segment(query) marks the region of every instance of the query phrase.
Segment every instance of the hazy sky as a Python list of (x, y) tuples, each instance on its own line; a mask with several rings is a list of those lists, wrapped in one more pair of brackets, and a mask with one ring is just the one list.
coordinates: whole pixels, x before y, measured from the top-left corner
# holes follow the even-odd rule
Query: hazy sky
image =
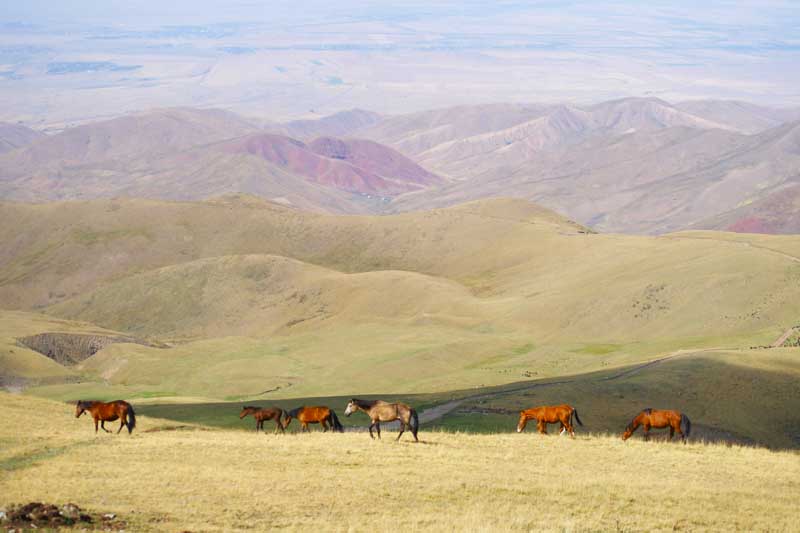
[(0, 95), (5, 96), (0, 118), (74, 120), (156, 106), (181, 105), (220, 106), (276, 119), (317, 114), (358, 106), (391, 113), (457, 103), (501, 101), (557, 101), (588, 102), (623, 96), (657, 95), (669, 100), (717, 97), (780, 105), (800, 105), (800, 9), (797, 2), (636, 2), (630, 1), (500, 2), (335, 2), (92, 0), (4, 2), (0, 3)]

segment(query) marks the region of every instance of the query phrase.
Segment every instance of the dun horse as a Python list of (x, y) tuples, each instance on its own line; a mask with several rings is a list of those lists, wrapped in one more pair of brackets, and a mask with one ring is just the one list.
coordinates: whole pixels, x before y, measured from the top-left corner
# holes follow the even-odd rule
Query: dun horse
[(279, 430), (284, 434), (284, 428), (281, 421), (284, 411), (278, 407), (268, 408), (262, 408), (254, 406), (244, 406), (239, 416), (240, 419), (252, 414), (256, 421), (256, 432), (263, 429), (264, 421), (269, 420), (274, 420), (276, 424), (275, 434)]
[(98, 433), (98, 422), (100, 422), (100, 426), (106, 433), (112, 433), (103, 426), (106, 421), (112, 422), (120, 418), (120, 426), (117, 432), (118, 434), (126, 425), (130, 435), (136, 424), (136, 417), (132, 406), (128, 403), (122, 400), (118, 400), (107, 403), (96, 401), (87, 401), (79, 400), (76, 405), (76, 418), (79, 418), (83, 413), (88, 411), (94, 420), (95, 432)]
[(395, 440), (399, 440), (407, 427), (409, 428), (414, 438), (415, 442), (419, 442), (417, 436), (419, 425), (418, 415), (416, 411), (405, 403), (388, 403), (381, 400), (369, 401), (353, 399), (347, 404), (344, 414), (348, 416), (357, 411), (363, 411), (370, 417), (371, 421), (369, 428), (370, 437), (374, 438), (373, 431), (374, 427), (380, 439), (380, 422), (389, 422), (397, 420), (400, 422), (400, 432)]
[(302, 406), (286, 412), (283, 424), (284, 429), (288, 427), (293, 418), (297, 418), (301, 425), (301, 432), (309, 431), (308, 423), (319, 423), (323, 428), (323, 432), (326, 432), (330, 426), (334, 431), (343, 432), (344, 429), (334, 411), (326, 406)]
[(556, 406), (542, 406), (521, 411), (517, 428), (518, 433), (523, 431), (529, 419), (536, 419), (538, 432), (543, 434), (547, 434), (547, 424), (552, 423), (560, 423), (560, 435), (567, 431), (574, 439), (574, 428), (572, 424), (572, 417), (574, 416), (579, 425), (583, 426), (576, 409), (567, 404)]
[(648, 441), (650, 428), (662, 428), (669, 427), (669, 438), (671, 441), (676, 430), (679, 432), (684, 444), (691, 431), (691, 422), (687, 416), (678, 411), (668, 410), (658, 410), (647, 408), (639, 413), (627, 426), (622, 436), (622, 440), (627, 440), (640, 426), (644, 426), (644, 440)]

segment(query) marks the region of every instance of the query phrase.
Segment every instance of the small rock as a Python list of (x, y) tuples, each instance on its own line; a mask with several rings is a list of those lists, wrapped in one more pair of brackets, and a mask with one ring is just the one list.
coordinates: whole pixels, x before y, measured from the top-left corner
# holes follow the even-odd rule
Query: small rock
[(81, 512), (80, 508), (76, 505), (71, 503), (67, 503), (61, 507), (60, 512), (61, 516), (73, 520), (79, 520)]
[(116, 514), (112, 513), (107, 513), (103, 515), (104, 520), (105, 519), (111, 520), (115, 518), (116, 518)]

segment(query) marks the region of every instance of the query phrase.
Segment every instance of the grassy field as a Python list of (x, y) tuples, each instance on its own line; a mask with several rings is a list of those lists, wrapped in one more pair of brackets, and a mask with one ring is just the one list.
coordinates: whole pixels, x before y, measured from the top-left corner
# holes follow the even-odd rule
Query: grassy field
[[(577, 407), (585, 425), (579, 432), (619, 434), (636, 412), (646, 407), (679, 409), (691, 417), (694, 435), (699, 439), (761, 445), (779, 449), (797, 449), (800, 445), (800, 398), (796, 393), (796, 384), (800, 378), (800, 362), (797, 349), (681, 352), (659, 363), (647, 366), (635, 365), (630, 367), (549, 379), (524, 381), (500, 386), (432, 393), (383, 394), (365, 397), (408, 402), (421, 413), (423, 429), (484, 433), (507, 432), (515, 427), (519, 410), (537, 405), (568, 403)], [(251, 429), (253, 419), (238, 420), (238, 410), (245, 404), (291, 408), (301, 405), (327, 405), (335, 409), (346, 426), (365, 427), (368, 419), (359, 414), (347, 419), (341, 415), (350, 396), (279, 397), (241, 398), (224, 402), (206, 399), (158, 395), (152, 397), (128, 395), (139, 411), (146, 415), (170, 420), (177, 424), (198, 424), (230, 429)], [(30, 392), (75, 400), (76, 394), (108, 400), (124, 396), (119, 389), (89, 383), (84, 385), (54, 386), (35, 388)], [(432, 419), (428, 410), (457, 400), (459, 404)]]
[(57, 503), (72, 502), (91, 511), (116, 513), (133, 530), (166, 531), (224, 531), (273, 529), (350, 531), (407, 530), (675, 531), (786, 531), (796, 529), (796, 502), (800, 494), (800, 456), (795, 452), (776, 452), (750, 447), (629, 441), (584, 434), (575, 439), (508, 433), (488, 435), (422, 431), (420, 443), (370, 440), (365, 433), (289, 435), (256, 435), (248, 431), (210, 430), (200, 427), (168, 432), (169, 422), (141, 415), (133, 435), (95, 435), (88, 419), (75, 420), (72, 406), (24, 396), (0, 394), (0, 506), (37, 500)]
[[(456, 398), (470, 398), (430, 427), (492, 431), (507, 426), (515, 411), (534, 404), (569, 402), (579, 406), (591, 431), (615, 433), (638, 410), (647, 406), (685, 409), (707, 436), (793, 449), (800, 443), (797, 398), (791, 393), (798, 378), (797, 350), (748, 350), (753, 346), (770, 345), (800, 317), (800, 238), (694, 232), (655, 237), (594, 234), (554, 213), (517, 199), (481, 201), (446, 209), (382, 217), (330, 216), (307, 213), (244, 196), (201, 202), (166, 202), (122, 199), (40, 205), (0, 204), (0, 327), (0, 385), (57, 400), (127, 398), (165, 418), (230, 427), (226, 414), (246, 402), (295, 406), (319, 397), (336, 407), (349, 397), (367, 395), (404, 399), (422, 408)], [(19, 345), (20, 336), (51, 332), (128, 335), (153, 344), (110, 344), (76, 366), (62, 366)], [(629, 375), (612, 376), (679, 352), (682, 356)], [(540, 387), (553, 379), (564, 384)]]

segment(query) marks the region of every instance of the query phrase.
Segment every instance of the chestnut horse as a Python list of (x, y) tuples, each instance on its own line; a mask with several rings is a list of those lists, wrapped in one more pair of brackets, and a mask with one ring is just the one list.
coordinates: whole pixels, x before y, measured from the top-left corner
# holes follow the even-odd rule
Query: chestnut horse
[(419, 442), (417, 436), (419, 425), (418, 415), (415, 409), (403, 403), (388, 403), (381, 400), (369, 401), (356, 399), (354, 398), (348, 403), (344, 413), (348, 416), (357, 411), (363, 411), (370, 417), (371, 421), (369, 428), (370, 437), (374, 439), (373, 430), (374, 427), (380, 440), (380, 422), (389, 422), (397, 420), (400, 422), (400, 432), (395, 440), (399, 440), (407, 427), (409, 428), (414, 438), (415, 442)]
[(691, 431), (691, 422), (687, 416), (678, 411), (670, 410), (658, 410), (647, 408), (639, 413), (627, 426), (622, 436), (622, 440), (627, 440), (640, 426), (644, 426), (644, 440), (648, 441), (650, 428), (662, 428), (669, 427), (669, 438), (671, 441), (676, 430), (679, 432), (684, 444)]
[(344, 429), (334, 411), (326, 406), (302, 406), (286, 412), (283, 424), (284, 429), (288, 427), (293, 418), (297, 418), (301, 425), (301, 432), (309, 431), (308, 423), (319, 423), (323, 428), (323, 432), (327, 432), (329, 423), (333, 431), (343, 432)]
[(574, 416), (579, 425), (583, 426), (576, 409), (565, 404), (556, 406), (543, 406), (520, 411), (519, 421), (517, 427), (517, 432), (523, 431), (529, 419), (535, 419), (537, 422), (538, 433), (547, 434), (547, 424), (552, 423), (560, 423), (561, 430), (559, 434), (563, 434), (566, 430), (574, 439), (574, 428), (572, 424), (572, 417)]
[(267, 408), (262, 408), (255, 406), (244, 406), (239, 416), (240, 419), (252, 414), (256, 421), (256, 432), (263, 429), (264, 421), (269, 420), (274, 420), (276, 424), (275, 434), (279, 430), (284, 434), (284, 428), (281, 422), (281, 419), (283, 415), (283, 410), (277, 407)]
[(132, 406), (128, 403), (122, 400), (118, 400), (106, 403), (97, 401), (88, 401), (78, 400), (76, 407), (76, 418), (79, 418), (83, 413), (88, 411), (93, 417), (95, 428), (95, 432), (98, 433), (98, 422), (100, 422), (100, 426), (105, 432), (110, 433), (104, 426), (105, 421), (114, 421), (120, 418), (120, 426), (117, 432), (118, 434), (126, 425), (130, 435), (136, 424), (136, 417)]

